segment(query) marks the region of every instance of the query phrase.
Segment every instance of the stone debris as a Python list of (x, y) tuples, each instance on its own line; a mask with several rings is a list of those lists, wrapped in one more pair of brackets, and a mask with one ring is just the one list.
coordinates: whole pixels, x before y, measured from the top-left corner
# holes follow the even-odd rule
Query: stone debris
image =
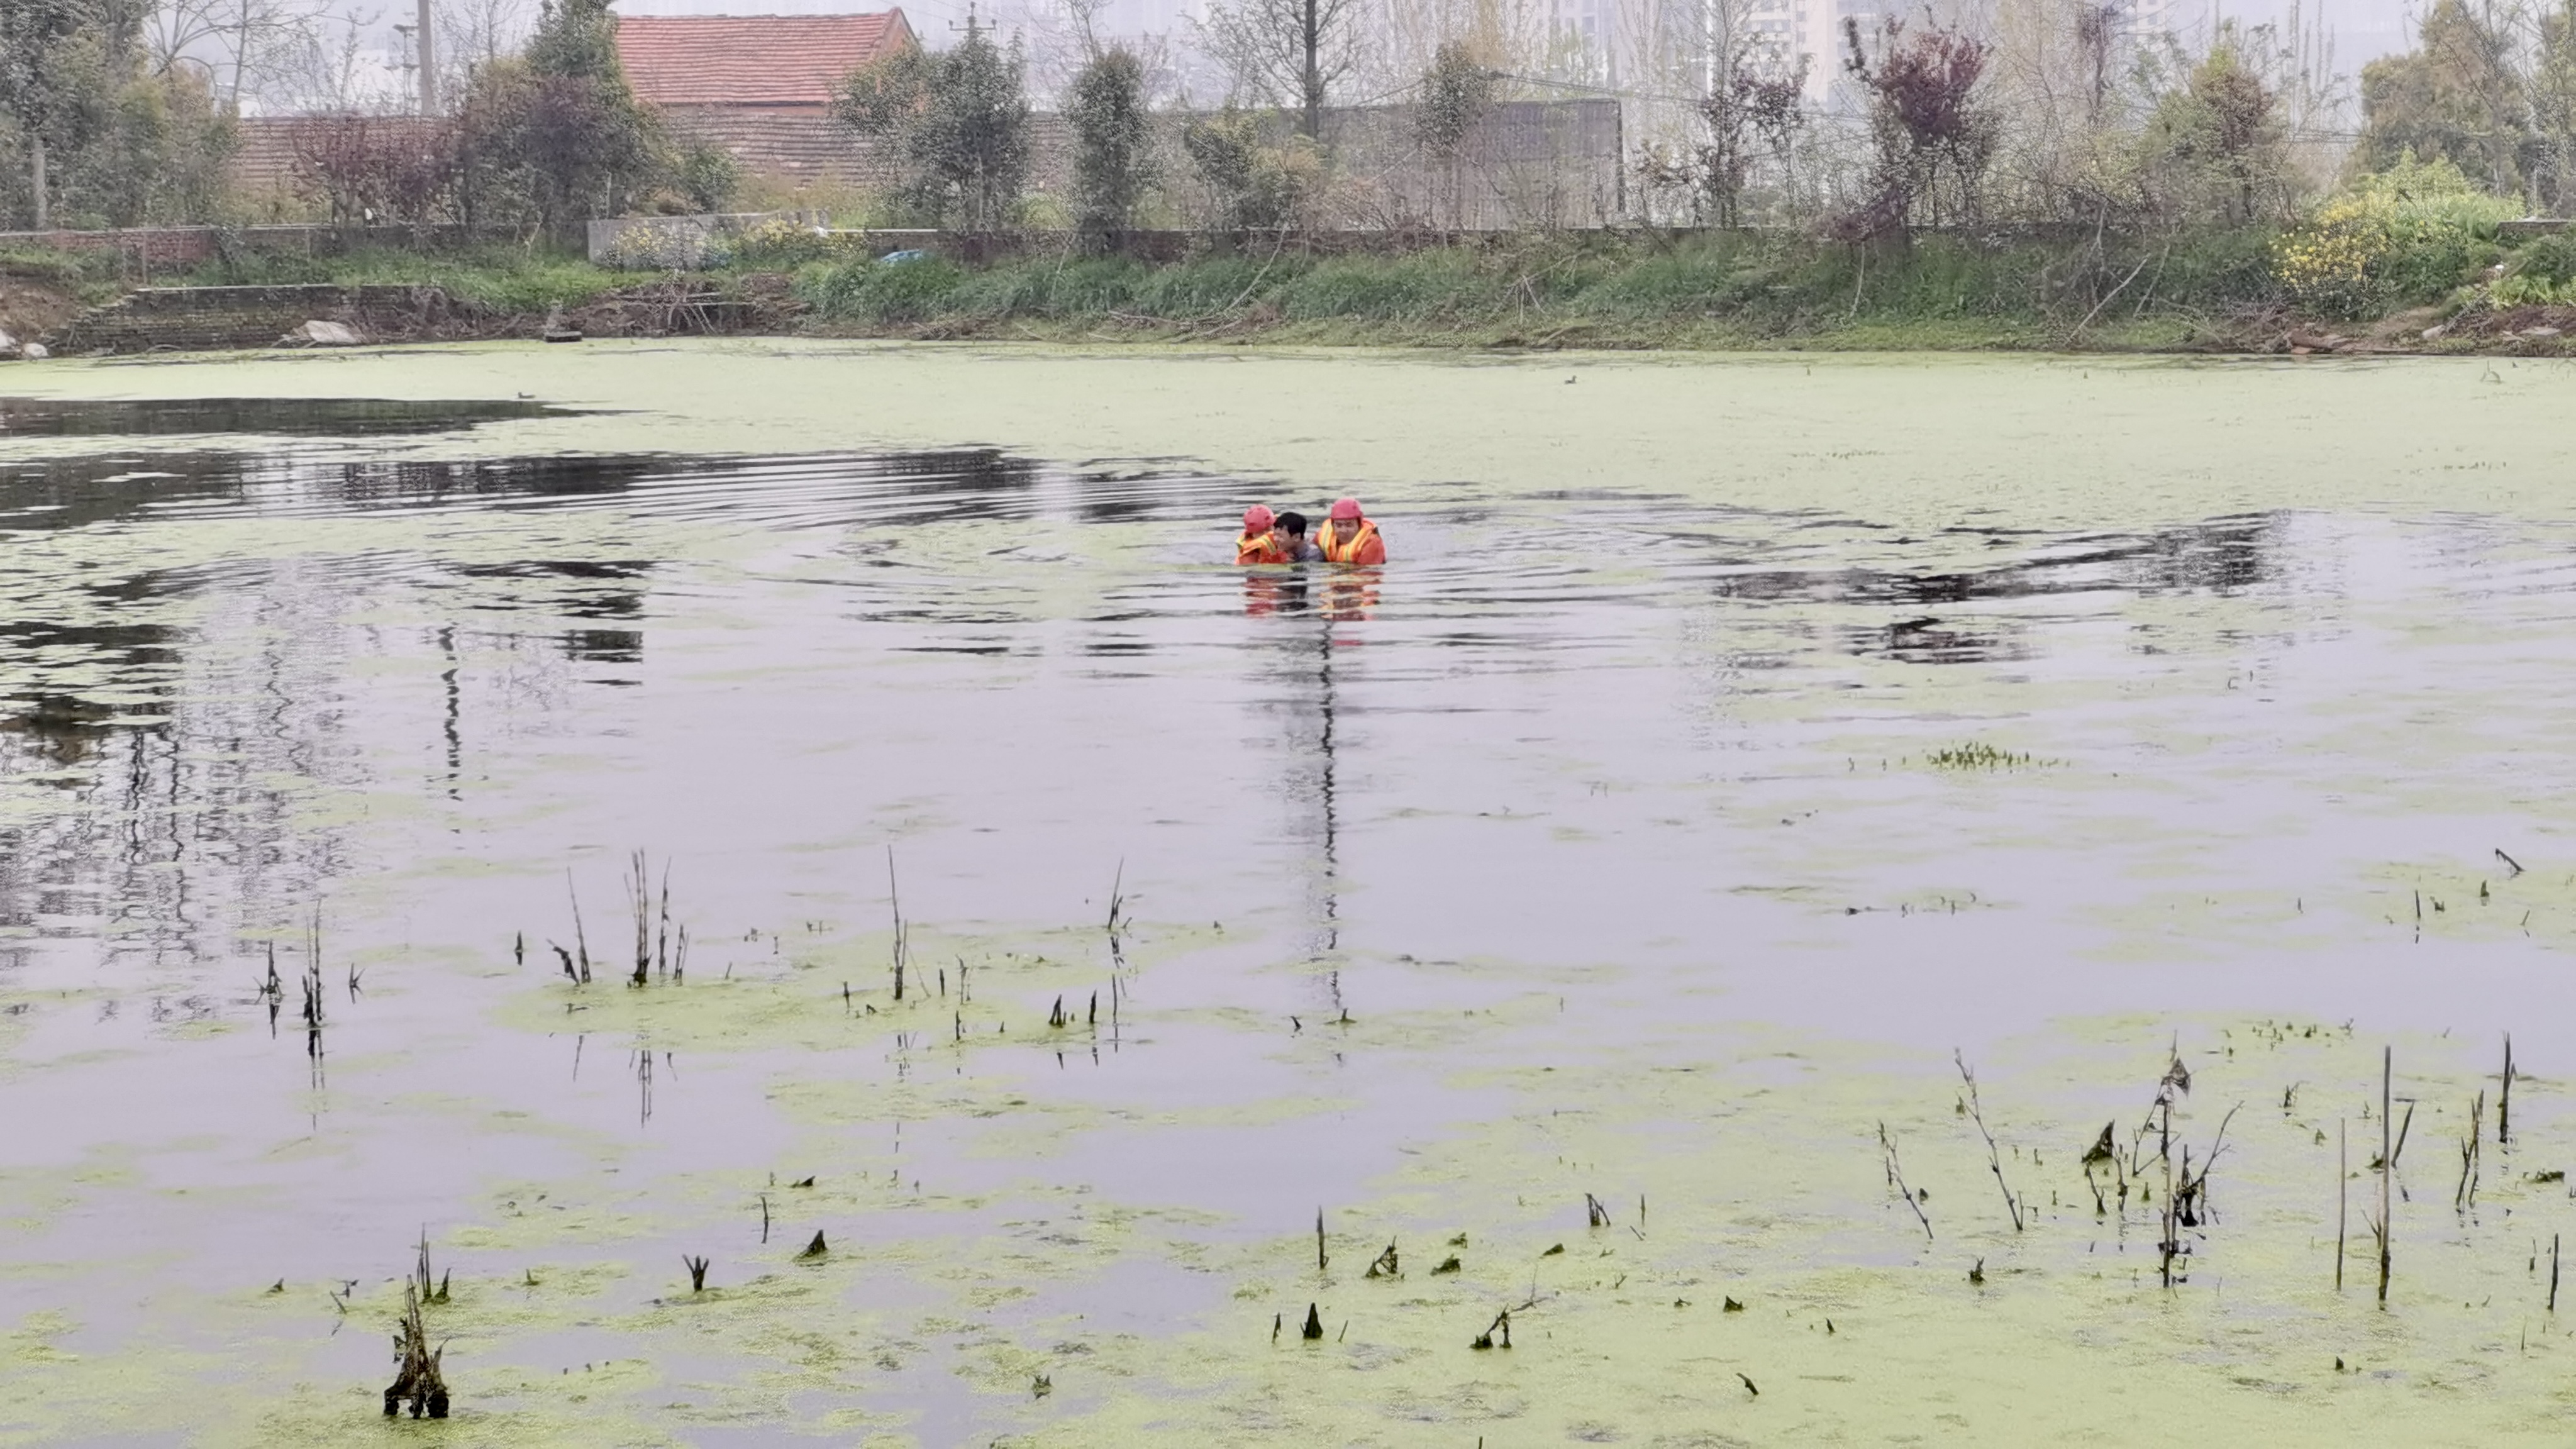
[(19, 346), (18, 354), (23, 360), (34, 361), (46, 360), (51, 356), (50, 351), (43, 343), (29, 342)]

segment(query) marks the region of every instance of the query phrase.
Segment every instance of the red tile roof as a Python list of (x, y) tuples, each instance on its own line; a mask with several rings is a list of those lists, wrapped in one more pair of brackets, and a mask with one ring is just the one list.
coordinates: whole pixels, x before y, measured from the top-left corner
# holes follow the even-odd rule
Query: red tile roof
[(617, 35), (620, 58), (635, 95), (648, 103), (665, 106), (823, 107), (832, 100), (842, 79), (862, 65), (915, 40), (901, 9), (877, 13), (810, 16), (760, 16), (620, 17)]

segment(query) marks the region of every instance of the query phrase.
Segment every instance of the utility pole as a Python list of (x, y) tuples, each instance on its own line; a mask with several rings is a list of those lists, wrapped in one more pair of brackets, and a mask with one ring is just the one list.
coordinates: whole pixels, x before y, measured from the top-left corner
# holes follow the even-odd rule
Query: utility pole
[(417, 97), (414, 74), (418, 53), (416, 27), (408, 24), (396, 23), (391, 27), (397, 34), (401, 48), (401, 69), (405, 72), (404, 89), (412, 92)]
[(425, 116), (436, 115), (438, 106), (438, 96), (433, 37), (432, 0), (417, 0), (417, 34), (419, 73), (418, 93), (420, 113)]

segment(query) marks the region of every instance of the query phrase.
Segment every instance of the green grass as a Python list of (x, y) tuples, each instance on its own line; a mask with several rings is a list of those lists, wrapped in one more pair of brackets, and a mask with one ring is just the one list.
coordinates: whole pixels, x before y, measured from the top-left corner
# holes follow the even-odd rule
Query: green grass
[(1958, 771), (1991, 770), (2029, 766), (2036, 763), (2029, 754), (2004, 751), (1984, 741), (1972, 741), (1936, 749), (1925, 756), (1925, 762), (1933, 768)]
[[(1837, 350), (2190, 349), (2262, 343), (2283, 302), (2268, 229), (2241, 229), (2110, 240), (1923, 236), (1904, 246), (1854, 248), (1792, 233), (1700, 235), (1683, 239), (1612, 233), (1531, 234), (1503, 242), (1387, 256), (1318, 257), (1254, 246), (1163, 265), (1122, 258), (1034, 257), (981, 267), (936, 258), (892, 265), (871, 260), (807, 262), (792, 278), (808, 329), (829, 334), (1100, 340), (1246, 340), (1311, 345), (1717, 349), (1778, 346)], [(156, 278), (166, 284), (418, 284), (504, 314), (532, 315), (656, 279), (649, 274), (602, 270), (575, 256), (499, 244), (436, 252), (373, 248), (333, 256), (247, 255)], [(2495, 301), (2576, 299), (2576, 241), (2527, 243), (2495, 290)], [(0, 271), (52, 281), (94, 302), (129, 280), (101, 253), (0, 254)], [(723, 286), (778, 270), (745, 265), (709, 278)]]
[(1857, 249), (1794, 235), (1719, 235), (1672, 243), (1616, 236), (1532, 236), (1507, 245), (1432, 250), (1401, 256), (1214, 255), (1158, 267), (1120, 259), (1026, 259), (972, 269), (945, 262), (816, 264), (799, 275), (798, 294), (823, 330), (980, 333), (1008, 325), (1011, 336), (1258, 335), (1275, 341), (1640, 346), (1720, 346), (1786, 342), (1822, 346), (2028, 347), (2065, 344), (2081, 325), (2088, 345), (2179, 345), (2192, 335), (2192, 318), (2274, 300), (2263, 233), (2236, 233), (2124, 242), (2096, 255), (2087, 244), (1923, 238), (1903, 248)]
[(640, 278), (595, 267), (585, 259), (506, 245), (434, 253), (372, 247), (326, 256), (256, 254), (209, 262), (173, 282), (198, 285), (432, 285), (473, 304), (508, 313), (540, 313), (555, 305), (578, 306)]
[(122, 292), (122, 261), (115, 252), (100, 250), (0, 249), (0, 278), (17, 278), (57, 288), (93, 306), (111, 300)]

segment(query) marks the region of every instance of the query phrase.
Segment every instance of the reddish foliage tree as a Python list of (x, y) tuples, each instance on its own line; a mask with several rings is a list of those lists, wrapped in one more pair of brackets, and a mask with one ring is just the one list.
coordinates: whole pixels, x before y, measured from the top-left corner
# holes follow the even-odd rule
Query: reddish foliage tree
[(1873, 141), (1876, 145), (1878, 194), (1851, 216), (1911, 217), (1933, 225), (1969, 220), (1976, 212), (1980, 184), (1993, 156), (2000, 127), (1995, 114), (1981, 103), (1976, 89), (1988, 63), (1988, 46), (1961, 30), (1934, 24), (1910, 34), (1901, 19), (1883, 21), (1876, 61), (1868, 54), (1857, 19), (1846, 19), (1847, 69), (1870, 93)]
[(440, 118), (352, 115), (312, 117), (296, 125), (292, 135), (295, 174), (309, 196), (326, 204), (334, 224), (343, 226), (396, 223), (424, 226), (438, 218), (452, 201), (460, 163), (455, 126)]

